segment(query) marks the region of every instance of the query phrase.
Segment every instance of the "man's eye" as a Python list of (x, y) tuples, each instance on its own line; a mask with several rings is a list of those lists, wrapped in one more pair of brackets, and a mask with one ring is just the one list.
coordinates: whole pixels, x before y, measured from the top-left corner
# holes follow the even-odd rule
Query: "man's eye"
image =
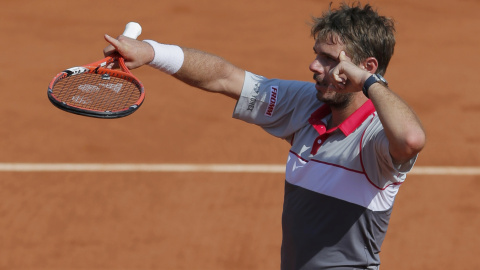
[(337, 60), (331, 57), (326, 57), (326, 60), (330, 62), (336, 62)]

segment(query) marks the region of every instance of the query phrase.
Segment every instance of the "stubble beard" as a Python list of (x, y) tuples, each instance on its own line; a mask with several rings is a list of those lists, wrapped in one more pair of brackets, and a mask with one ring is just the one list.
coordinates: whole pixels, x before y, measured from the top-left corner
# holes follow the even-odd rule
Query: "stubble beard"
[[(316, 96), (318, 100), (328, 105), (333, 109), (337, 110), (346, 108), (350, 104), (354, 98), (354, 94), (351, 92), (345, 92), (343, 93), (335, 91), (330, 90), (324, 91), (317, 89), (317, 94)], [(328, 88), (327, 84), (323, 82), (325, 80), (318, 74), (313, 74), (313, 78), (319, 86)]]
[(317, 94), (317, 99), (322, 102), (323, 102), (328, 105), (333, 109), (337, 109), (337, 110), (346, 108), (352, 102), (353, 98), (353, 93), (349, 92), (350, 93), (343, 93), (335, 92), (334, 96), (332, 97), (325, 97), (325, 95), (319, 92)]

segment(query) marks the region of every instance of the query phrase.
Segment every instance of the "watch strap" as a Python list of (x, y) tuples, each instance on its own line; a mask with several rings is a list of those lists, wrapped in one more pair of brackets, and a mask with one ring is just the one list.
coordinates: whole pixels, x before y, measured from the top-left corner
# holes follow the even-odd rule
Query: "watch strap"
[(362, 88), (362, 90), (364, 94), (367, 98), (369, 98), (368, 91), (371, 85), (373, 85), (375, 83), (380, 81), (380, 79), (376, 74), (372, 74), (365, 82)]

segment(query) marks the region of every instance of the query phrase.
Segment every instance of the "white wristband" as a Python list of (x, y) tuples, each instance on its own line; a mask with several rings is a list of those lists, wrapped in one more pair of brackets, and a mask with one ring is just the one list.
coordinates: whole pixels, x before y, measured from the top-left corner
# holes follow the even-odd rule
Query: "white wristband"
[(153, 67), (171, 75), (176, 73), (182, 67), (184, 59), (184, 55), (183, 51), (180, 47), (176, 45), (172, 45), (162, 44), (152, 40), (142, 40), (152, 46), (154, 50), (154, 58), (149, 64), (149, 66)]

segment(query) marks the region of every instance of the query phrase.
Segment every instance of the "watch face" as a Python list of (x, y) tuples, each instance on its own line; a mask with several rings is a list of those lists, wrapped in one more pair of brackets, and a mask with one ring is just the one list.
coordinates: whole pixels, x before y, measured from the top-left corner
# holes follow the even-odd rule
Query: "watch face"
[(379, 74), (376, 74), (376, 75), (380, 81), (381, 81), (386, 85), (388, 85), (388, 83), (384, 77)]

